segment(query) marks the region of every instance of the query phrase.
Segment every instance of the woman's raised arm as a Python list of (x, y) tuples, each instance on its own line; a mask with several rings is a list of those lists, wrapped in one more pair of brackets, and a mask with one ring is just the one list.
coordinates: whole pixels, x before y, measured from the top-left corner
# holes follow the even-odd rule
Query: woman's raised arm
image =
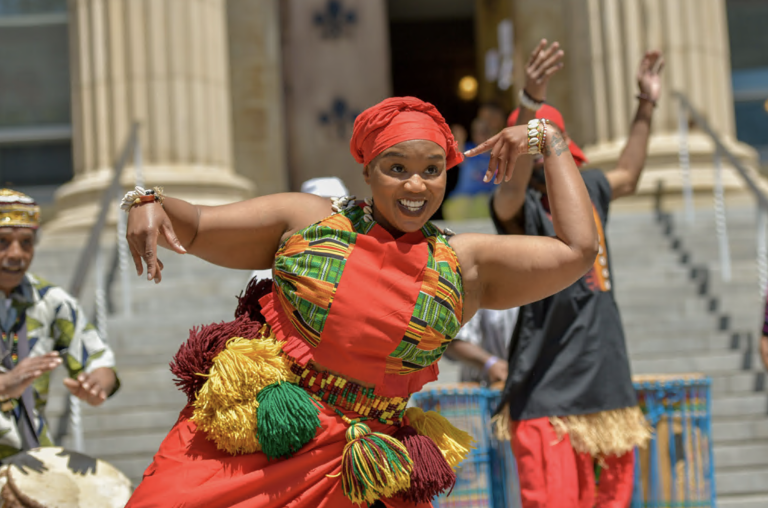
[[(553, 238), (546, 237), (469, 234), (457, 235), (451, 242), (464, 269), (466, 295), (465, 304), (467, 320), (477, 308), (504, 309), (521, 305), (547, 297), (569, 286), (586, 273), (593, 264), (598, 248), (598, 240), (591, 202), (584, 183), (560, 131), (550, 123), (547, 127), (546, 143), (543, 149), (547, 191), (555, 234)], [(506, 160), (498, 164), (504, 168), (499, 175), (508, 179), (518, 154), (528, 152), (528, 134), (526, 125), (506, 129), (468, 154), (473, 155), (492, 149), (492, 160), (502, 153)]]
[(127, 237), (138, 275), (143, 273), (142, 259), (146, 263), (148, 280), (161, 281), (163, 264), (157, 257), (157, 245), (162, 246), (179, 253), (189, 253), (218, 265), (238, 269), (266, 269), (271, 267), (274, 255), (283, 239), (294, 232), (323, 218), (331, 213), (331, 200), (308, 194), (296, 193), (287, 193), (265, 196), (222, 206), (198, 206), (179, 199), (165, 198), (163, 205), (152, 203), (136, 206), (130, 210), (127, 231)]

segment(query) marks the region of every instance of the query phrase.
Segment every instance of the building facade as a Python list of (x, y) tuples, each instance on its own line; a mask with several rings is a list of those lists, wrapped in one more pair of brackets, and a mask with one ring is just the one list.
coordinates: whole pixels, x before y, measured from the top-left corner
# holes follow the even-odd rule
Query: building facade
[[(360, 169), (347, 151), (355, 114), (389, 95), (416, 95), (436, 104), (450, 122), (468, 127), (480, 103), (492, 101), (508, 109), (514, 108), (527, 54), (541, 37), (561, 41), (566, 50), (565, 68), (551, 86), (550, 101), (564, 113), (571, 137), (581, 144), (594, 164), (607, 169), (615, 164), (628, 131), (635, 102), (634, 70), (644, 50), (658, 47), (666, 53), (665, 94), (656, 114), (647, 170), (641, 182), (641, 192), (650, 192), (661, 179), (673, 190), (681, 185), (677, 159), (678, 109), (670, 91), (682, 90), (708, 119), (730, 149), (751, 166), (756, 167), (755, 150), (738, 140), (767, 147), (768, 102), (760, 111), (768, 80), (760, 77), (768, 64), (759, 53), (744, 65), (738, 36), (729, 35), (745, 16), (768, 18), (768, 10), (749, 0), (68, 0), (0, 0), (0, 128), (0, 179), (30, 193), (56, 213), (44, 226), (51, 235), (83, 231), (95, 220), (97, 198), (109, 181), (114, 163), (134, 122), (139, 122), (143, 171), (148, 185), (163, 185), (169, 193), (205, 204), (223, 203), (255, 195), (298, 189), (303, 180), (316, 176), (339, 175), (356, 195), (365, 195)], [(690, 135), (694, 185), (700, 189), (712, 188), (712, 143), (696, 129)], [(134, 182), (132, 161), (122, 177), (125, 188)], [(738, 188), (738, 180), (728, 173), (725, 183)]]

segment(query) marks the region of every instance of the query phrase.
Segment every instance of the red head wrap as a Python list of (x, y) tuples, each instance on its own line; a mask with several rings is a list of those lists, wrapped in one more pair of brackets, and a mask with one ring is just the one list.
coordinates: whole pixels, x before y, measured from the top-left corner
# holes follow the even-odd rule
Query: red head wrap
[(352, 138), (350, 142), (351, 153), (357, 162), (367, 165), (378, 155), (387, 149), (403, 141), (416, 140), (425, 140), (432, 141), (444, 149), (446, 156), (446, 170), (463, 161), (463, 157), (449, 127), (442, 116), (433, 105), (413, 97), (394, 97), (385, 100), (363, 111), (355, 120)]

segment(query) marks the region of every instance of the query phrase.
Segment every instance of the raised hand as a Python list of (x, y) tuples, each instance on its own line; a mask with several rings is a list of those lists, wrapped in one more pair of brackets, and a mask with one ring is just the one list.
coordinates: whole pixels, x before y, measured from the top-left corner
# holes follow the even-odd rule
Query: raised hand
[(147, 266), (147, 279), (159, 283), (162, 279), (163, 264), (157, 257), (158, 237), (162, 234), (168, 245), (177, 253), (183, 254), (187, 252), (178, 239), (168, 216), (161, 205), (156, 202), (133, 207), (129, 213), (126, 236), (139, 277), (143, 272), (142, 259)]
[(516, 160), (519, 155), (528, 152), (528, 130), (526, 124), (506, 128), (491, 138), (465, 153), (466, 157), (472, 157), (490, 150), (492, 154), (484, 181), (489, 183), (496, 175), (495, 182), (497, 184), (511, 179)]
[(28, 357), (19, 362), (18, 365), (8, 372), (0, 375), (0, 395), (9, 398), (15, 399), (21, 397), (25, 390), (38, 378), (45, 373), (53, 370), (62, 363), (61, 358), (57, 352), (52, 352), (42, 356), (32, 357)]
[(640, 93), (644, 95), (646, 99), (656, 104), (660, 96), (662, 86), (661, 83), (661, 73), (665, 63), (662, 53), (658, 50), (646, 52), (639, 66), (637, 73), (637, 80)]
[(110, 388), (106, 385), (113, 384), (106, 378), (115, 374), (110, 369), (106, 368), (101, 368), (89, 373), (80, 373), (76, 379), (67, 378), (62, 381), (65, 387), (76, 397), (84, 401), (93, 406), (97, 406), (103, 403), (109, 395), (108, 391)]
[(546, 100), (547, 88), (549, 80), (553, 75), (563, 67), (563, 62), (564, 52), (560, 47), (559, 42), (555, 41), (547, 48), (547, 39), (542, 39), (539, 44), (535, 47), (530, 56), (525, 68), (526, 72), (525, 92), (533, 99), (537, 101), (542, 102)]

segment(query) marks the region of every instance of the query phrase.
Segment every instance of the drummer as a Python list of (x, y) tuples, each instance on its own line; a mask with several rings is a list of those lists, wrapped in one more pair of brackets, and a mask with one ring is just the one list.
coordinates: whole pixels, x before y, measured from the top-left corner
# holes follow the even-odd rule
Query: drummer
[(63, 382), (72, 394), (94, 406), (100, 405), (117, 390), (119, 383), (116, 373), (114, 355), (89, 322), (77, 301), (63, 290), (28, 272), (34, 253), (40, 218), (39, 206), (27, 195), (8, 189), (0, 189), (0, 296), (3, 300), (0, 307), (0, 460), (24, 450), (53, 444), (42, 413), (47, 400), (50, 372), (63, 363), (71, 376)]

